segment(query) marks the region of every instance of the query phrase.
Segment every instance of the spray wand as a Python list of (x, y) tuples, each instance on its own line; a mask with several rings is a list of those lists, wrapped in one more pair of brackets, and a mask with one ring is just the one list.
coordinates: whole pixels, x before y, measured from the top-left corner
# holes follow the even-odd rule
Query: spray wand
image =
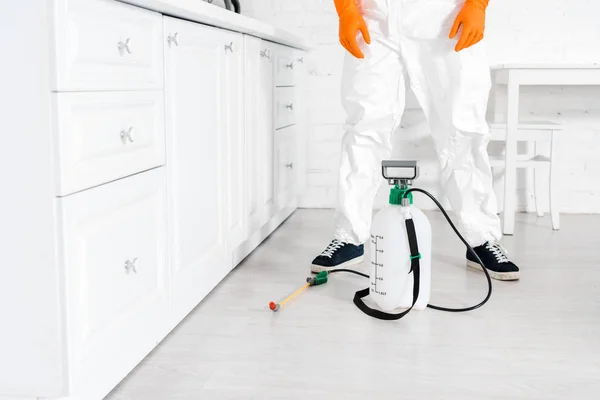
[(306, 289), (311, 286), (316, 286), (327, 283), (328, 277), (327, 271), (323, 271), (312, 277), (307, 277), (306, 279), (307, 283), (286, 298), (282, 301), (280, 303), (270, 302), (269, 307), (273, 312), (280, 310), (284, 305), (286, 303), (297, 295), (304, 291)]

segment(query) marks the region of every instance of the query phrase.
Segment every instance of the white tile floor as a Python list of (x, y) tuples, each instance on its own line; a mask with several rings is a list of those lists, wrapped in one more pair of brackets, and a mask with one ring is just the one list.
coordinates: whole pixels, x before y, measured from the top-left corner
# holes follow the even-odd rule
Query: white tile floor
[[(400, 321), (386, 322), (373, 319), (361, 313), (352, 303), (354, 292), (367, 286), (367, 279), (348, 275), (333, 276), (327, 285), (311, 288), (278, 314), (267, 310), (268, 301), (281, 299), (304, 283), (311, 258), (326, 245), (330, 238), (332, 212), (324, 210), (299, 210), (200, 304), (190, 315), (107, 399), (114, 400), (277, 399), (458, 399), (596, 399), (600, 393), (600, 229), (600, 216), (561, 216), (561, 232), (552, 232), (548, 218), (519, 215), (515, 236), (505, 238), (504, 245), (521, 268), (521, 280), (517, 282), (495, 282), (491, 301), (479, 310), (464, 314), (452, 314), (430, 310), (413, 312)], [(485, 295), (486, 284), (483, 273), (465, 269), (463, 247), (443, 221), (440, 213), (429, 214), (434, 228), (433, 304), (461, 307), (476, 302)]]

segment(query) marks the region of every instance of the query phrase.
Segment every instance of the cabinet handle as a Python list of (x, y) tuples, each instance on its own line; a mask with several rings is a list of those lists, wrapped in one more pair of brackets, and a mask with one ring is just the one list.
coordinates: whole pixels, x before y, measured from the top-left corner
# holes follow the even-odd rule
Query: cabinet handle
[(124, 144), (126, 144), (128, 142), (133, 143), (134, 141), (132, 137), (132, 133), (133, 127), (131, 127), (127, 130), (123, 130), (120, 132), (120, 136), (123, 143)]
[(286, 65), (286, 67), (293, 70), (294, 68), (294, 64), (292, 61), (291, 63)]
[(293, 163), (288, 163), (290, 164), (286, 164), (285, 167), (291, 169), (293, 169)]
[(124, 41), (126, 42), (120, 41), (118, 42), (118, 46), (119, 52), (120, 52), (122, 56), (126, 50), (130, 55), (132, 52), (130, 46), (130, 42), (131, 40), (132, 39), (128, 38)]
[(263, 59), (264, 58), (270, 59), (271, 57), (270, 58), (270, 53), (269, 49), (265, 49), (265, 50), (260, 51), (260, 55)]
[(286, 105), (286, 108), (290, 109), (288, 110), (293, 110), (293, 103), (289, 103), (291, 104)]
[(230, 51), (233, 53), (234, 52), (233, 49), (233, 42), (229, 42), (231, 43), (229, 45), (225, 45), (225, 51), (229, 50)]
[(132, 259), (134, 260), (126, 260), (124, 265), (125, 271), (128, 275), (131, 271), (132, 272), (137, 274), (137, 263), (138, 259), (136, 258)]
[(177, 32), (173, 34), (175, 35), (170, 35), (167, 37), (167, 41), (170, 47), (171, 47), (172, 44), (174, 44), (177, 46), (179, 45), (178, 40), (178, 32)]

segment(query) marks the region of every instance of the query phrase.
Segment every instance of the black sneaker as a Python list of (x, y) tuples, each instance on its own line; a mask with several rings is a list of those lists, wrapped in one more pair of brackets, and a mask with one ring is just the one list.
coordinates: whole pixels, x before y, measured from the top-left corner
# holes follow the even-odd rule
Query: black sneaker
[[(486, 267), (490, 276), (494, 279), (506, 281), (517, 280), (519, 279), (519, 268), (507, 258), (506, 252), (500, 244), (488, 242), (480, 246), (473, 248)], [(482, 270), (482, 267), (472, 254), (467, 249), (467, 266), (477, 269)]]
[(313, 260), (311, 267), (312, 272), (316, 273), (338, 268), (344, 268), (348, 266), (361, 263), (364, 258), (364, 247), (362, 244), (358, 246), (348, 243), (342, 242), (336, 239), (334, 239), (322, 253)]

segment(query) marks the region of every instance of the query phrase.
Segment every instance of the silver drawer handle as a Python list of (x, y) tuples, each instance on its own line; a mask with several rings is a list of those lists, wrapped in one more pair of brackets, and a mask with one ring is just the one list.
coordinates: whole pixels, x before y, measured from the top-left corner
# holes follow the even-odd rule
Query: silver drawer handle
[(286, 64), (286, 67), (293, 70), (294, 68), (294, 64), (293, 62), (289, 64)]
[(231, 43), (229, 45), (225, 45), (225, 51), (229, 50), (230, 51), (233, 53), (234, 52), (233, 49), (233, 42), (229, 42)]
[(127, 130), (123, 130), (120, 132), (120, 136), (123, 143), (124, 144), (126, 144), (128, 142), (133, 143), (134, 141), (132, 137), (132, 133), (133, 127), (131, 127)]
[(173, 44), (179, 47), (178, 38), (178, 32), (177, 32), (173, 35), (169, 35), (167, 38), (167, 42), (171, 48), (172, 43)]
[(126, 42), (120, 41), (118, 43), (118, 48), (121, 54), (125, 53), (123, 52), (126, 51), (130, 54), (132, 53), (130, 46), (130, 42), (131, 40), (132, 39), (128, 38), (124, 41)]
[(285, 107), (290, 110), (293, 110), (293, 103), (291, 103), (285, 106)]
[(136, 258), (132, 259), (134, 260), (126, 260), (125, 263), (124, 267), (127, 274), (132, 273), (130, 272), (137, 273), (137, 263), (138, 259)]
[(271, 57), (270, 58), (270, 53), (269, 49), (265, 49), (265, 50), (260, 51), (260, 55), (263, 59), (264, 58), (270, 59)]
[(290, 164), (286, 164), (285, 167), (291, 169), (293, 169), (293, 163), (288, 163)]

